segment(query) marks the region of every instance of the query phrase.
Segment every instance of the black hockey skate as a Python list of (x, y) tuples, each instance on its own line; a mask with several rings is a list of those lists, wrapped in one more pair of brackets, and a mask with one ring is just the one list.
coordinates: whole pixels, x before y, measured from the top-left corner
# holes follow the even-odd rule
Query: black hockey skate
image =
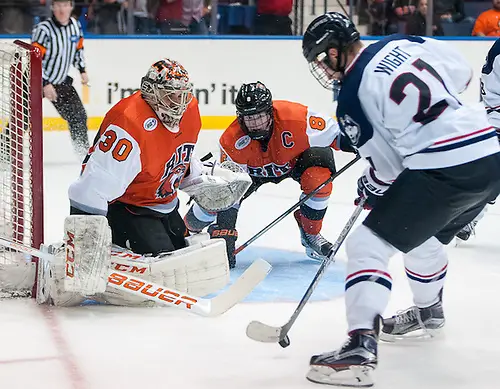
[(376, 316), (374, 330), (357, 330), (350, 333), (348, 341), (343, 345), (341, 349), (331, 352), (313, 356), (310, 361), (310, 369), (307, 375), (307, 379), (312, 382), (339, 386), (358, 387), (368, 387), (373, 386), (373, 380), (370, 373), (376, 368), (378, 361), (377, 357), (378, 339), (381, 317)]
[(472, 235), (475, 235), (475, 226), (477, 225), (477, 221), (472, 221), (472, 222), (468, 224), (461, 230), (457, 233), (456, 237), (461, 240), (464, 241), (468, 240)]
[(313, 235), (305, 232), (300, 221), (301, 214), (299, 209), (294, 212), (294, 216), (297, 222), (300, 231), (301, 237), (301, 244), (305, 247), (307, 256), (312, 259), (319, 261), (322, 261), (331, 254), (333, 245), (320, 234)]
[(424, 308), (419, 308), (415, 306), (411, 307), (406, 310), (400, 312), (388, 319), (384, 319), (384, 323), (380, 337), (381, 341), (392, 342), (410, 340), (421, 340), (433, 338), (439, 335), (445, 323), (445, 320), (442, 303), (442, 292), (441, 292), (439, 301), (430, 307)]

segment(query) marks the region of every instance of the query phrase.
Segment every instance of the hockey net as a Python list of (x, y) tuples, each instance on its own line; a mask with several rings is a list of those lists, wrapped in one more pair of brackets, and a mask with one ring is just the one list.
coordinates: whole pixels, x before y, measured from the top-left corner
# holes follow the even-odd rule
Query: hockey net
[[(42, 111), (41, 106), (42, 92), (41, 69), (41, 55), (38, 49), (24, 42), (16, 41), (12, 43), (0, 43), (0, 237), (38, 248), (43, 241), (43, 204)], [(29, 296), (35, 283), (36, 271), (36, 259), (0, 246), (0, 297), (19, 296)]]

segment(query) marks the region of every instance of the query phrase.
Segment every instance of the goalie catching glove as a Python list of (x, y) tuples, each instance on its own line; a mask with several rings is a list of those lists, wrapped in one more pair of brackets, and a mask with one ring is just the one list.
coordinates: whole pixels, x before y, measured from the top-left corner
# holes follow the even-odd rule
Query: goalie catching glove
[(200, 207), (210, 212), (217, 212), (225, 210), (238, 203), (252, 183), (250, 176), (237, 164), (232, 161), (224, 161), (220, 165), (214, 164), (204, 165), (196, 158), (192, 158), (189, 175), (184, 178), (178, 188), (183, 191), (193, 198)]

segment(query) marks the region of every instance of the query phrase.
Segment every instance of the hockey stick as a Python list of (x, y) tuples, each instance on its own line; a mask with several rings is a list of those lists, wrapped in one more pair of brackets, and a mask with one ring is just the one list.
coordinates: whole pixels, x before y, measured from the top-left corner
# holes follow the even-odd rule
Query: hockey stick
[(302, 198), (288, 209), (281, 215), (262, 229), (252, 237), (235, 250), (234, 254), (236, 255), (243, 250), (260, 237), (277, 224), (287, 216), (293, 212), (296, 208), (300, 206), (339, 176), (358, 161), (361, 157), (358, 155), (347, 164), (311, 192)]
[[(143, 280), (134, 276), (121, 272), (108, 270), (108, 286), (128, 293), (137, 297), (150, 300), (163, 305), (172, 306), (202, 316), (211, 317), (221, 315), (246, 297), (267, 275), (271, 269), (271, 265), (263, 259), (258, 259), (252, 263), (238, 279), (225, 291), (210, 299), (202, 298), (189, 295), (183, 292), (168, 288), (150, 281)], [(0, 238), (0, 245), (49, 261), (53, 261), (54, 257), (53, 255), (23, 244), (13, 242), (4, 238)]]
[(279, 343), (284, 348), (290, 346), (290, 341), (288, 333), (314, 291), (325, 272), (328, 266), (332, 263), (337, 252), (362, 211), (365, 200), (362, 199), (349, 219), (332, 248), (330, 255), (324, 259), (320, 267), (297, 307), (291, 317), (286, 324), (280, 327), (273, 327), (258, 321), (253, 321), (248, 324), (246, 331), (247, 336), (252, 339), (261, 342)]

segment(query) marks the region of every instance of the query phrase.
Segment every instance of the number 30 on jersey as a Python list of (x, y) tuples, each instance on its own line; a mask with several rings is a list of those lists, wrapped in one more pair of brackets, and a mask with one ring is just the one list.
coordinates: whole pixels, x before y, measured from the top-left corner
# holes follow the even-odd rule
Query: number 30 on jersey
[(123, 138), (117, 139), (117, 135), (115, 131), (111, 129), (108, 129), (101, 138), (102, 139), (99, 143), (98, 146), (101, 151), (105, 153), (111, 151), (111, 154), (114, 159), (120, 162), (125, 161), (128, 157), (133, 148), (133, 146), (130, 140)]

